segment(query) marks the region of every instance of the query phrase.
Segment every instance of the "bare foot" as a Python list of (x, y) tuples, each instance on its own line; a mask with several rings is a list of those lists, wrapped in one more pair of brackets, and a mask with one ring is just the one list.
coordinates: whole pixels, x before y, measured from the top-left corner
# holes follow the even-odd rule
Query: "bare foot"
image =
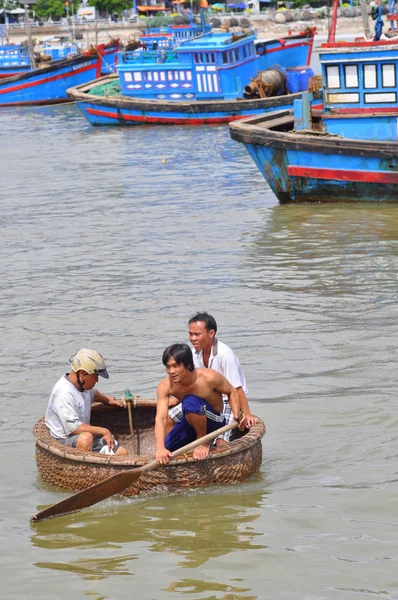
[(224, 447), (229, 445), (227, 441), (223, 439), (219, 438), (217, 438), (215, 443), (216, 447)]
[(193, 458), (198, 460), (201, 459), (205, 458), (209, 455), (210, 449), (210, 448), (209, 444), (202, 444), (195, 448), (193, 452)]

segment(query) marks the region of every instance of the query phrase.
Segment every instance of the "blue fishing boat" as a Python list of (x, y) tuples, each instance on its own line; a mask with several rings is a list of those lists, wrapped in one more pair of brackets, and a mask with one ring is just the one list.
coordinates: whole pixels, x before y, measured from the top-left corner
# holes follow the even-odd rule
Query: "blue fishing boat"
[(44, 55), (49, 57), (51, 61), (60, 60), (70, 57), (76, 56), (78, 54), (82, 52), (82, 45), (80, 46), (76, 43), (71, 41), (71, 39), (67, 36), (51, 36), (43, 40), (42, 45), (42, 50), (41, 50)]
[(320, 47), (321, 81), (323, 88), (323, 109), (311, 110), (309, 93), (305, 93), (302, 99), (295, 102), (294, 109), (267, 114), (229, 125), (232, 138), (244, 144), (258, 168), (281, 203), (292, 202), (361, 202), (384, 201), (397, 202), (398, 166), (398, 41), (393, 28), (381, 39), (383, 25), (379, 8), (374, 39), (369, 41), (363, 38), (350, 42), (335, 41), (337, 4), (335, 0), (332, 24), (328, 40)]
[(119, 53), (116, 75), (69, 89), (69, 98), (75, 102), (92, 125), (134, 125), (147, 123), (170, 124), (189, 124), (224, 123), (247, 116), (292, 105), (294, 99), (300, 97), (312, 73), (309, 66), (315, 30), (310, 29), (298, 34), (275, 40), (259, 41), (253, 28), (213, 28), (209, 33), (202, 18), (202, 35), (179, 41), (175, 44), (155, 49), (140, 48)]
[(11, 44), (5, 39), (6, 37), (2, 26), (0, 24), (0, 78), (13, 76), (27, 72), (32, 69), (29, 55), (29, 49), (27, 44)]
[(52, 62), (43, 68), (39, 68), (18, 76), (0, 79), (0, 107), (13, 106), (29, 106), (47, 104), (56, 104), (68, 101), (67, 90), (71, 85), (81, 84), (100, 77), (104, 66), (104, 61), (114, 61), (119, 45), (119, 41), (113, 41), (108, 44), (101, 44), (87, 52), (68, 59)]

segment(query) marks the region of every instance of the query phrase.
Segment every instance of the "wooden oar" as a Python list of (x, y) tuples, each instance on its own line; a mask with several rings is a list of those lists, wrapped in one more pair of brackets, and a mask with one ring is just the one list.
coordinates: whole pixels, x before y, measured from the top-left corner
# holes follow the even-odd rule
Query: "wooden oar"
[[(137, 480), (145, 472), (165, 465), (160, 465), (154, 460), (141, 467), (122, 471), (86, 489), (43, 510), (31, 517), (31, 521), (35, 522), (53, 517), (61, 516), (93, 505), (115, 494), (121, 493), (125, 489)], [(209, 442), (225, 432), (235, 428), (238, 426), (237, 420), (186, 445), (172, 453), (172, 457), (176, 457), (188, 452), (200, 445)]]

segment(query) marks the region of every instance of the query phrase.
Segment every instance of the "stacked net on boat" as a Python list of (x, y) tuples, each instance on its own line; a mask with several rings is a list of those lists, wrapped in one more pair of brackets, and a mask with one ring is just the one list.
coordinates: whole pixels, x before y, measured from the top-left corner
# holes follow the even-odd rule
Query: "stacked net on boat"
[(92, 94), (103, 97), (108, 96), (115, 96), (121, 94), (121, 88), (119, 80), (115, 81), (109, 82), (97, 86), (91, 89), (90, 92)]

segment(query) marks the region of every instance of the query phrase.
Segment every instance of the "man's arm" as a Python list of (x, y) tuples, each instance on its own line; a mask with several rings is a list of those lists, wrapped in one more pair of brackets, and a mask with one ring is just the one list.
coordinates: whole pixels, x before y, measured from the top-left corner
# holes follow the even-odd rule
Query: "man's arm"
[(114, 405), (122, 408), (126, 408), (126, 407), (125, 403), (115, 400), (117, 399), (113, 396), (109, 396), (105, 395), (98, 390), (96, 388), (94, 397), (94, 401), (102, 403), (106, 405)]
[(228, 381), (223, 375), (212, 369), (208, 369), (203, 373), (207, 373), (215, 390), (219, 392), (228, 396), (228, 400), (235, 420), (239, 420), (240, 416), (239, 407), (240, 409), (239, 396), (237, 389), (231, 385)]
[(95, 437), (103, 437), (106, 443), (110, 449), (114, 449), (114, 439), (109, 429), (102, 427), (90, 425), (83, 423), (73, 431), (71, 435), (78, 435), (82, 433), (91, 433)]
[(155, 422), (155, 434), (156, 456), (156, 461), (160, 464), (168, 464), (171, 454), (165, 447), (164, 442), (166, 435), (166, 429), (169, 404), (170, 386), (168, 378), (164, 378), (159, 384), (157, 388), (157, 408)]
[(256, 416), (252, 415), (249, 406), (247, 398), (244, 392), (242, 387), (238, 387), (237, 390), (239, 397), (239, 404), (242, 411), (246, 418), (246, 423), (248, 427), (249, 427), (259, 422), (259, 420)]

